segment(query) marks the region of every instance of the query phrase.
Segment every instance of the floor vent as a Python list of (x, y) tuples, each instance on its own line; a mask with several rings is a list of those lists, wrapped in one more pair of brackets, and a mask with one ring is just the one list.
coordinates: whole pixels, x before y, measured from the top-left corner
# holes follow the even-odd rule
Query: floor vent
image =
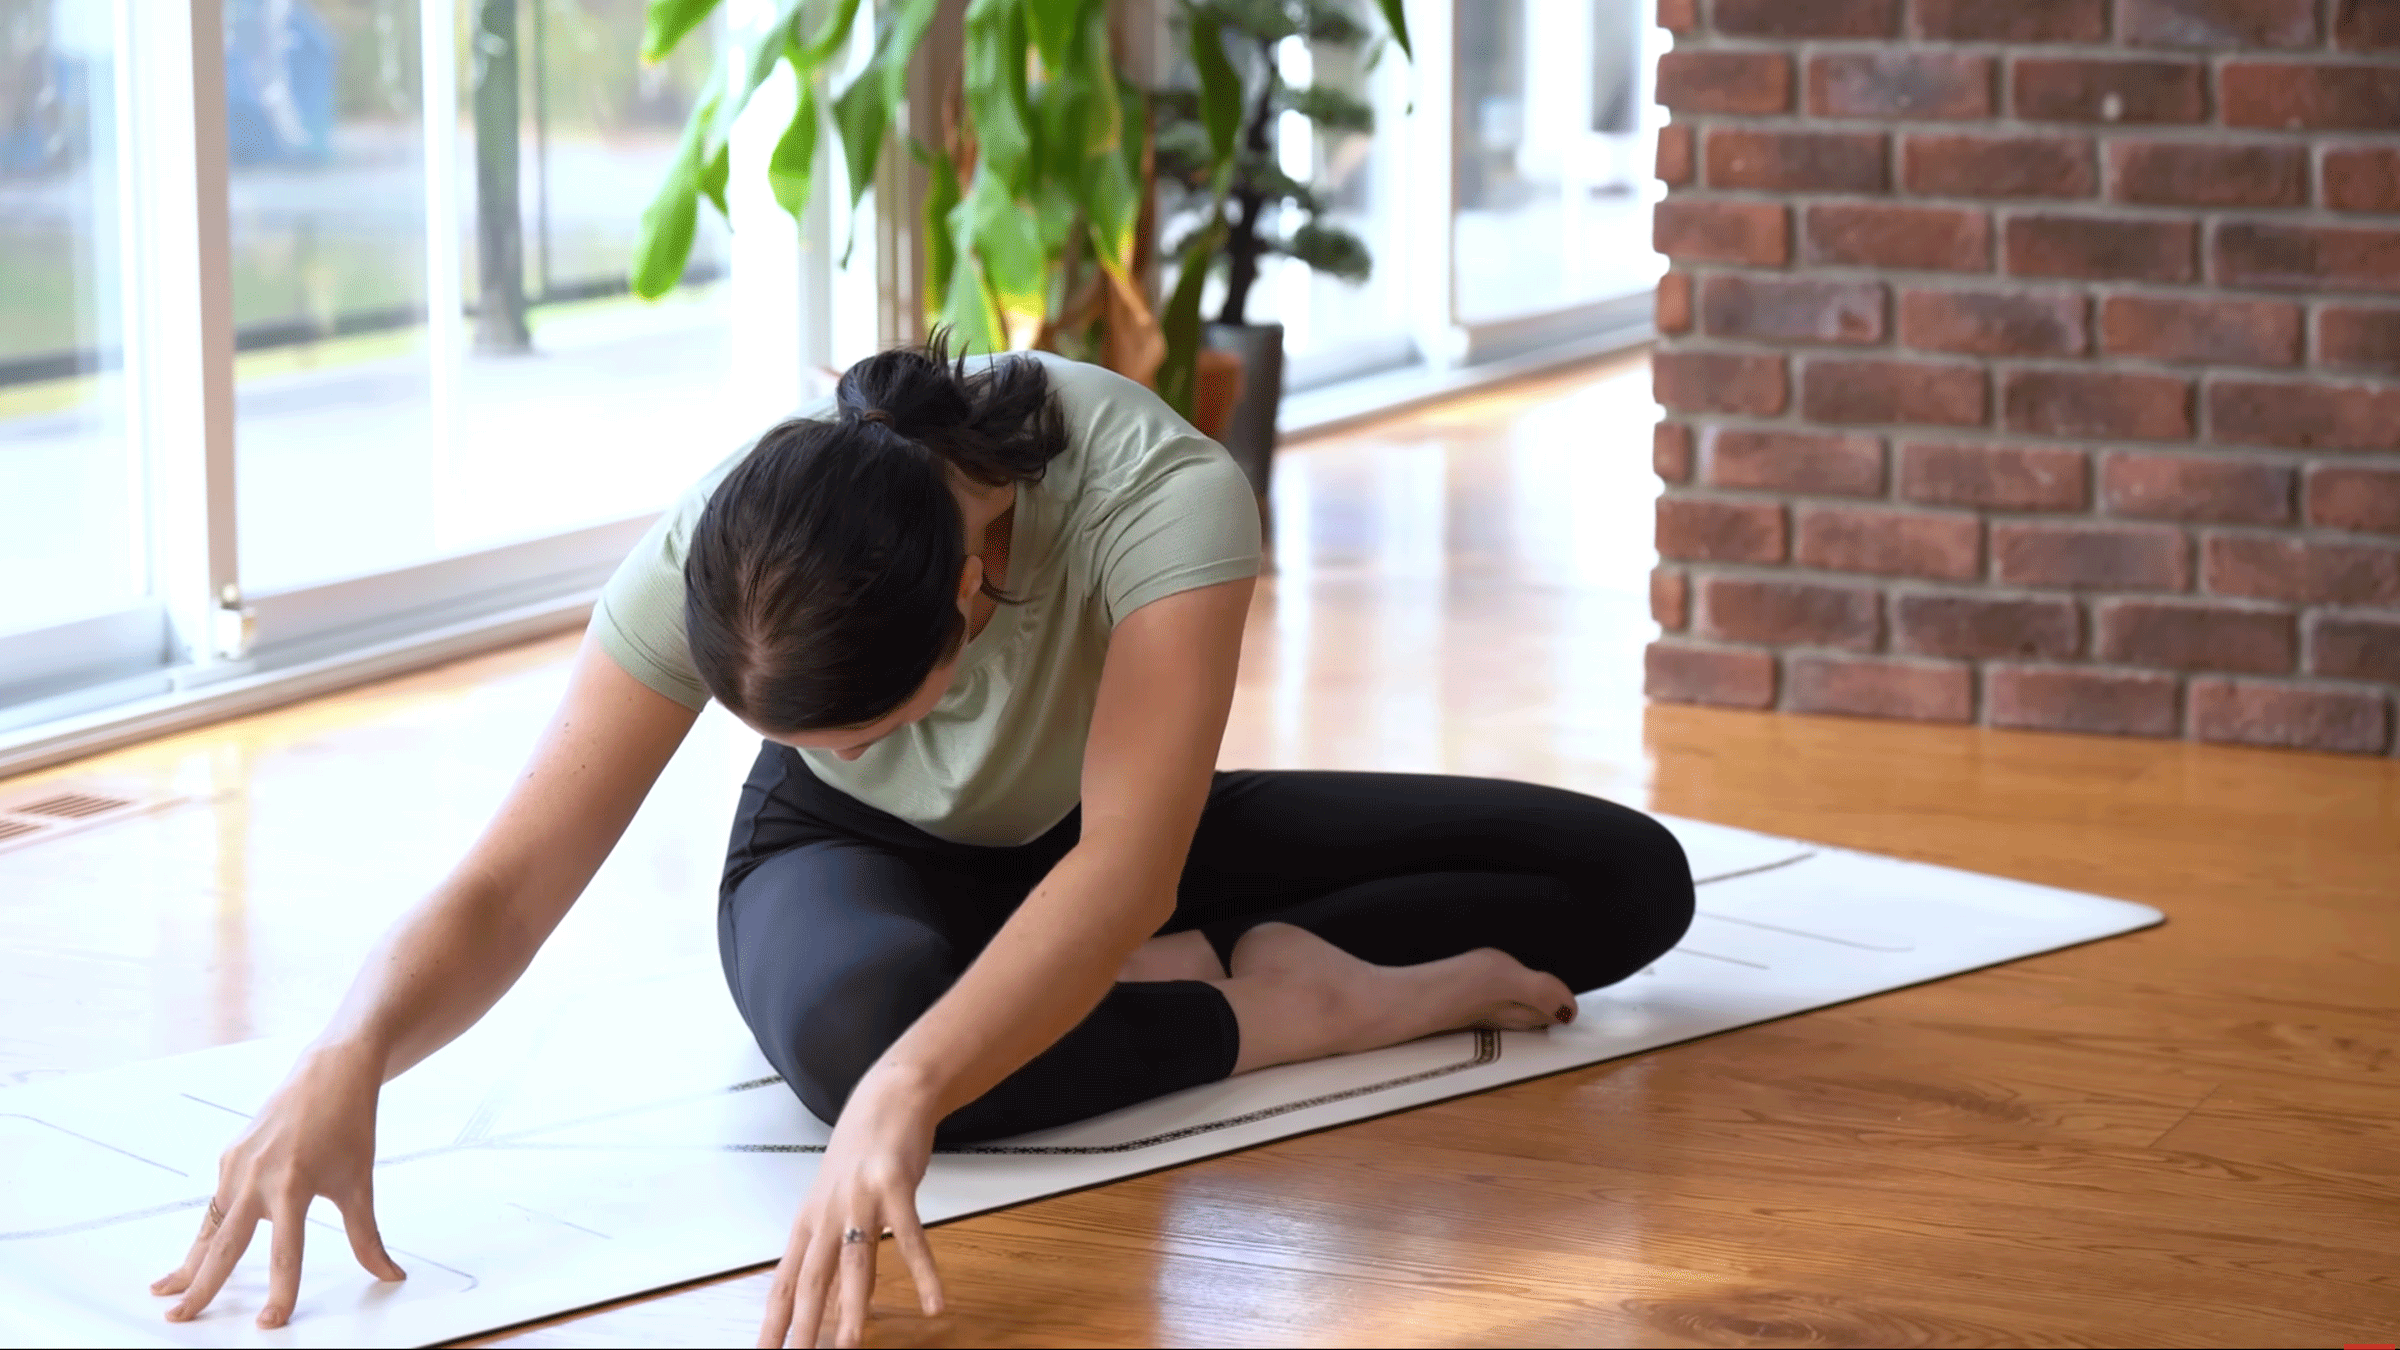
[(39, 794), (21, 800), (0, 800), (0, 852), (28, 846), (44, 840), (154, 810), (182, 799), (178, 795), (145, 795), (112, 787), (91, 786), (62, 790), (53, 785)]

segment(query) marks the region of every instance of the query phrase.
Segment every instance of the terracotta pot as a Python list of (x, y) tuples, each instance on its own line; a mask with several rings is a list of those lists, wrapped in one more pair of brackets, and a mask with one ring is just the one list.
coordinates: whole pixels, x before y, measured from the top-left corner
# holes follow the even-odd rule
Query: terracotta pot
[(1245, 473), (1263, 506), (1269, 495), (1280, 405), (1283, 392), (1284, 329), (1281, 324), (1237, 324), (1209, 323), (1204, 331), (1208, 350), (1234, 353), (1241, 359), (1243, 384), (1223, 433), (1215, 436)]
[(1240, 357), (1236, 353), (1204, 348), (1197, 354), (1192, 423), (1204, 435), (1222, 441), (1243, 388), (1244, 370)]

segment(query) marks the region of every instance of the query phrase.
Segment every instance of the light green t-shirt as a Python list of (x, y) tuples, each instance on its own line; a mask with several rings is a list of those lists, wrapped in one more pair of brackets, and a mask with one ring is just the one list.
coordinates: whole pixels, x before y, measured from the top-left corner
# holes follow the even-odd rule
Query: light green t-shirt
[[(816, 749), (798, 752), (822, 781), (946, 840), (982, 845), (1015, 845), (1039, 837), (1079, 802), (1081, 763), (1110, 633), (1127, 614), (1169, 594), (1256, 575), (1260, 556), (1259, 514), (1245, 477), (1222, 448), (1193, 429), (1147, 389), (1103, 368), (1041, 354), (1067, 431), (1067, 445), (1039, 483), (1019, 485), (1005, 590), (1023, 603), (1003, 603), (965, 649), (952, 687), (927, 717), (882, 739), (853, 762)], [(685, 639), (683, 567), (690, 533), (718, 484), (751, 448), (747, 444), (686, 491), (639, 542), (603, 590), (590, 625), (603, 650), (645, 685), (696, 710), (708, 701)], [(803, 410), (803, 416), (831, 416), (830, 401)]]

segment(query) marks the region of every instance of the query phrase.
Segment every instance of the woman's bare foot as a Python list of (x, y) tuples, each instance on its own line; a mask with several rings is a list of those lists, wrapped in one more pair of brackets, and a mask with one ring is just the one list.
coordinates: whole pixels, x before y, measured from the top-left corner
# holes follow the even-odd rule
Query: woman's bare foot
[(1528, 968), (1498, 949), (1483, 948), (1442, 960), (1404, 967), (1378, 966), (1358, 959), (1292, 924), (1268, 923), (1249, 930), (1235, 947), (1230, 978), (1217, 983), (1234, 1007), (1242, 1039), (1235, 1071), (1383, 1047), (1466, 1026), (1528, 1031), (1573, 1020), (1576, 1010), (1572, 993), (1555, 977)]

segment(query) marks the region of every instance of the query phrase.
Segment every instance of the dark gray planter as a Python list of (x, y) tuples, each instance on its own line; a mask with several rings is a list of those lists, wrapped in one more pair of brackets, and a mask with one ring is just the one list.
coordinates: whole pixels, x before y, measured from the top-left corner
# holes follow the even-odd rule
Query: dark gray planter
[(1259, 501), (1263, 521), (1266, 516), (1280, 405), (1283, 391), (1284, 331), (1282, 324), (1209, 324), (1205, 327), (1206, 346), (1238, 355), (1244, 364), (1241, 390), (1222, 438), (1224, 446), (1248, 478)]

